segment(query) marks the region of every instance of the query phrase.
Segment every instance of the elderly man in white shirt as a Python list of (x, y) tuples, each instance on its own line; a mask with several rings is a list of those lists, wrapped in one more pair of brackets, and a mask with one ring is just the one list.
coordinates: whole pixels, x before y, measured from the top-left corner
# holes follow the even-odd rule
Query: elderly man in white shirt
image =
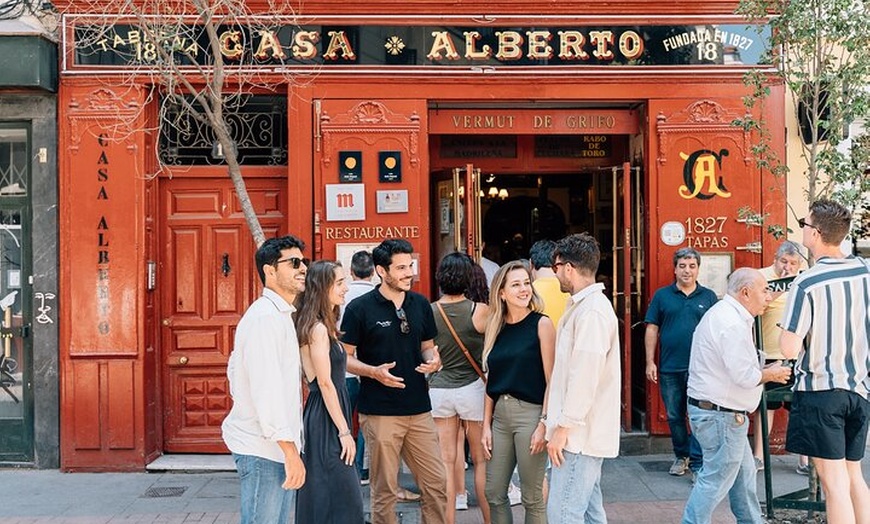
[(227, 369), (233, 406), (222, 425), (223, 439), (233, 455), (240, 478), (241, 524), (270, 524), (288, 522), (295, 509), (295, 491), (304, 484), (305, 470), (300, 454), (302, 447), (302, 402), (299, 346), (292, 317), (296, 297), (304, 291), (307, 260), (302, 258), (303, 241), (291, 236), (268, 239), (256, 252), (255, 263), (264, 288), (263, 295), (250, 306), (237, 326), (234, 347)]
[(727, 495), (738, 523), (763, 523), (761, 511), (756, 491), (755, 465), (748, 439), (748, 414), (758, 406), (762, 392), (762, 383), (772, 382), (786, 383), (791, 370), (778, 363), (763, 368), (752, 335), (754, 317), (761, 314), (771, 299), (764, 276), (754, 268), (739, 268), (728, 279), (727, 295), (704, 315), (694, 332), (689, 366), (688, 393), (688, 410), (691, 428), (702, 448), (704, 461), (684, 510), (682, 522), (686, 524), (706, 524), (711, 522), (713, 511)]

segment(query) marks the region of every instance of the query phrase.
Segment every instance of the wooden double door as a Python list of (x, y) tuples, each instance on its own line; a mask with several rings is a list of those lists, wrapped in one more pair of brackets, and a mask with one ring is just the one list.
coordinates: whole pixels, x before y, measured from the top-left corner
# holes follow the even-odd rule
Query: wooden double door
[[(255, 246), (229, 178), (224, 176), (219, 178), (178, 178), (161, 180), (159, 186), (159, 258), (156, 283), (160, 296), (160, 370), (164, 451), (179, 453), (218, 453), (227, 451), (221, 439), (221, 424), (231, 405), (226, 369), (227, 361), (233, 347), (235, 327), (245, 310), (262, 290), (254, 262)], [(248, 178), (245, 183), (267, 238), (284, 233), (287, 183), (285, 178)]]

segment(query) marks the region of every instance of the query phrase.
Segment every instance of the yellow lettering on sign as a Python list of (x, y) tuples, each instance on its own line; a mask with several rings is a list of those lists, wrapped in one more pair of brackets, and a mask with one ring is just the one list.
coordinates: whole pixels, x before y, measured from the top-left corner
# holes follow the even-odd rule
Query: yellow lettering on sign
[(587, 52), (582, 49), (586, 42), (585, 36), (579, 31), (559, 31), (558, 34), (560, 38), (560, 49), (558, 57), (564, 60), (587, 60), (591, 57)]
[(550, 59), (553, 55), (552, 47), (547, 44), (552, 37), (549, 31), (527, 31), (526, 34), (528, 38), (528, 50), (527, 57), (531, 59)]
[(523, 38), (517, 31), (498, 31), (494, 34), (498, 37), (498, 51), (495, 57), (500, 60), (514, 60), (522, 58), (522, 50)]
[(439, 61), (443, 58), (454, 60), (459, 59), (460, 56), (457, 51), (454, 43), (448, 31), (437, 31), (432, 33), (434, 39), (433, 44), (427, 56), (428, 60)]
[(254, 56), (259, 59), (262, 60), (269, 58), (270, 54), (274, 58), (282, 59), (286, 57), (282, 47), (273, 31), (264, 30), (260, 32), (261, 38), (259, 46)]
[(241, 57), (243, 53), (243, 47), (240, 42), (241, 32), (232, 30), (230, 31), (226, 31), (219, 35), (220, 51), (223, 56), (228, 59), (237, 59)]
[(291, 48), (294, 58), (303, 59), (311, 59), (317, 56), (317, 49), (315, 44), (319, 42), (320, 38), (319, 33), (315, 31), (300, 31), (294, 35), (294, 44)]
[(612, 31), (590, 31), (590, 43), (596, 47), (592, 54), (597, 58), (603, 60), (612, 60), (614, 55), (610, 48), (614, 42), (614, 36)]
[(324, 59), (333, 60), (337, 60), (339, 50), (345, 59), (350, 60), (354, 60), (356, 56), (349, 41), (345, 31), (330, 31), (327, 33), (330, 37), (330, 41), (327, 49), (323, 55)]
[(471, 31), (467, 32), (464, 32), (466, 48), (465, 55), (465, 59), (488, 59), (492, 54), (492, 50), (491, 46), (484, 44), (480, 51), (476, 49), (477, 43), (481, 36), (481, 34), (477, 31)]
[(641, 56), (644, 50), (644, 40), (634, 31), (629, 30), (625, 32), (620, 36), (619, 43), (619, 48), (620, 52), (626, 59), (631, 60), (638, 58)]
[[(679, 195), (686, 200), (696, 198), (707, 200), (717, 196), (724, 198), (730, 198), (731, 194), (724, 186), (721, 177), (717, 180), (716, 173), (716, 166), (721, 164), (721, 159), (728, 155), (728, 150), (722, 149), (719, 154), (706, 150), (700, 150), (688, 155), (680, 152), (680, 156), (685, 162), (683, 172), (684, 184), (679, 187)], [(707, 188), (706, 193), (702, 193), (702, 188), (706, 182)]]

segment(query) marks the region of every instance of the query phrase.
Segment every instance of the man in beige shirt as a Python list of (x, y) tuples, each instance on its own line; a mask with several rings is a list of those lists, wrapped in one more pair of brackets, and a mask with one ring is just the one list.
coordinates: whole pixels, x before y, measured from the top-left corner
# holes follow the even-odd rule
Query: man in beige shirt
[(548, 413), (543, 416), (547, 427), (548, 453), (553, 466), (547, 505), (547, 515), (549, 524), (606, 523), (600, 484), (601, 469), (604, 458), (617, 457), (619, 448), (619, 426), (621, 370), (617, 319), (609, 301), (603, 293), (604, 286), (595, 280), (600, 258), (598, 242), (586, 233), (568, 236), (557, 243), (553, 265), (563, 291), (571, 294), (571, 302), (557, 326), (555, 362), (548, 390)]

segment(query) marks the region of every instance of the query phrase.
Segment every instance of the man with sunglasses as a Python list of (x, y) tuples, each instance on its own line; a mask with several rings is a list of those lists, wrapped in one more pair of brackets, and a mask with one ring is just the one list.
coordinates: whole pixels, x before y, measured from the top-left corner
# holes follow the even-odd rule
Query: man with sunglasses
[(370, 454), (371, 515), (375, 524), (397, 524), (395, 506), (399, 487), (397, 479), (401, 458), (405, 461), (421, 489), (422, 501), (422, 523), (427, 524), (444, 523), (446, 518), (446, 472), (441, 459), (436, 428), (432, 417), (426, 375), (437, 371), (441, 364), (434, 338), (437, 331), (431, 306), (426, 298), (410, 290), (414, 274), (411, 244), (407, 240), (387, 239), (372, 250), (372, 258), (382, 283), (373, 291), (356, 299), (346, 307), (342, 321), (342, 341), (348, 356), (348, 370), (361, 378), (358, 408), (361, 424)]
[(233, 455), (240, 478), (241, 523), (246, 524), (272, 524), (278, 522), (288, 522), (295, 509), (295, 491), (305, 482), (305, 469), (299, 453), (302, 448), (302, 405), (299, 346), (291, 313), (295, 311), (293, 304), (297, 296), (304, 291), (307, 260), (302, 258), (303, 242), (294, 236), (267, 239), (255, 254), (255, 265), (264, 288), (262, 296), (247, 309), (237, 326), (233, 350), (228, 363), (227, 374), (234, 405), (222, 425), (223, 439)]
[(780, 346), (785, 358), (796, 358), (794, 394), (787, 432), (786, 450), (812, 457), (824, 491), (828, 523), (870, 523), (870, 491), (862, 473), (861, 462), (864, 455), (870, 421), (870, 375), (870, 292), (870, 268), (866, 260), (842, 253), (840, 246), (850, 228), (851, 214), (844, 206), (829, 200), (819, 200), (810, 205), (810, 216), (799, 220), (803, 244), (813, 256), (815, 265), (795, 278), (791, 287), (781, 327)]

